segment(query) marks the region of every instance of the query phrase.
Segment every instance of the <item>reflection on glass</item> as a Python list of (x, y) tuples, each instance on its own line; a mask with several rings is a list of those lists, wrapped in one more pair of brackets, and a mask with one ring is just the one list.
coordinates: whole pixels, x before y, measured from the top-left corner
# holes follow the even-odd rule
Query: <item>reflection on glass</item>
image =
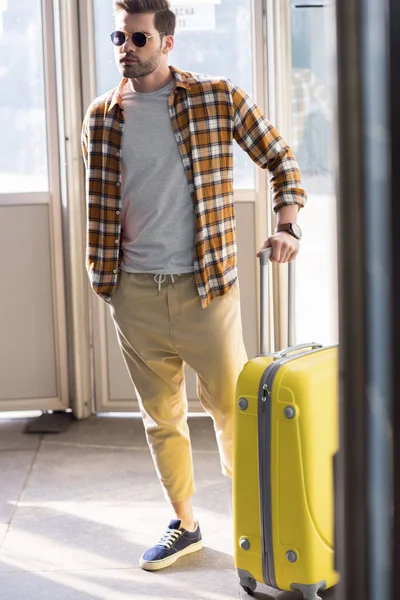
[(300, 214), (299, 221), (305, 234), (297, 264), (297, 287), (296, 291), (297, 323), (296, 339), (302, 341), (311, 339), (328, 344), (338, 342), (337, 252), (334, 139), (335, 79), (334, 63), (335, 47), (334, 14), (331, 6), (309, 6), (317, 2), (292, 1), (291, 11), (292, 85), (291, 144), (300, 167), (303, 183), (309, 195), (308, 205)]
[(331, 102), (332, 98), (329, 88), (318, 77), (314, 71), (304, 68), (292, 68), (292, 147), (302, 168), (304, 183), (310, 193), (333, 192), (333, 180), (331, 168), (331, 141), (332, 111)]
[[(177, 18), (175, 45), (170, 57), (170, 63), (183, 70), (212, 75), (229, 77), (233, 83), (239, 85), (251, 96), (253, 91), (252, 80), (251, 25), (251, 0), (172, 0), (171, 9), (175, 11)], [(96, 73), (97, 79), (97, 93), (100, 94), (116, 86), (119, 80), (119, 73), (115, 65), (113, 51), (108, 35), (113, 29), (112, 11), (104, 11), (104, 0), (94, 0)], [(242, 189), (253, 189), (255, 184), (254, 175), (254, 165), (248, 157), (235, 143), (235, 187)]]
[(41, 7), (41, 0), (14, 0), (4, 6), (0, 5), (0, 11), (2, 15), (2, 31), (0, 35), (0, 87), (2, 91), (0, 99), (0, 193), (10, 193), (48, 191), (48, 178), (45, 102)]

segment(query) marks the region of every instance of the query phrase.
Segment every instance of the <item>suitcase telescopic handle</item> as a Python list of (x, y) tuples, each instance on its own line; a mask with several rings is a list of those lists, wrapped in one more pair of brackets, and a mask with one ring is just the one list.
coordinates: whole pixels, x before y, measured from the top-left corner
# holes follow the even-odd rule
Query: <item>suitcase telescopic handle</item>
[[(267, 248), (260, 253), (260, 326), (261, 330), (260, 341), (260, 353), (263, 357), (267, 354), (268, 340), (268, 329), (267, 324), (269, 303), (268, 288), (268, 266), (272, 253), (272, 248)], [(295, 282), (295, 270), (292, 261), (288, 266), (288, 318), (289, 346), (293, 347), (295, 324), (295, 304), (294, 300)], [(291, 352), (290, 348), (283, 352)], [(309, 347), (314, 344), (308, 344), (307, 347)]]

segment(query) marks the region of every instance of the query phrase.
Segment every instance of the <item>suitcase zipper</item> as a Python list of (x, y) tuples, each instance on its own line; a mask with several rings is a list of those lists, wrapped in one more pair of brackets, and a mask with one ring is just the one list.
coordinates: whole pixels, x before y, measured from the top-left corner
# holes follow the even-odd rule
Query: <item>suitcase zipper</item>
[(261, 407), (261, 411), (263, 414), (265, 413), (267, 401), (271, 394), (270, 389), (269, 391), (268, 386), (269, 385), (265, 384), (263, 386), (263, 391), (261, 400), (262, 402)]
[(272, 387), (273, 381), (281, 365), (283, 361), (278, 361), (271, 364), (265, 371), (260, 383), (260, 392), (259, 396), (260, 400), (259, 409), (258, 433), (259, 447), (259, 476), (261, 511), (261, 522), (263, 557), (262, 563), (263, 571), (263, 577), (266, 584), (276, 588), (273, 553), (272, 524), (271, 468), (271, 405)]

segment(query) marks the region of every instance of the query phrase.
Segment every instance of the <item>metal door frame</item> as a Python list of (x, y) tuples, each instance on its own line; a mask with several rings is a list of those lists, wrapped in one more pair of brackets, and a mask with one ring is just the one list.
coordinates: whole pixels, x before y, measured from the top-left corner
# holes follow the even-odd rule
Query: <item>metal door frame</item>
[[(398, 75), (398, 66), (400, 59), (400, 6), (398, 0), (390, 0), (390, 102), (391, 142), (392, 220), (392, 316), (393, 323), (392, 334), (392, 348), (396, 350), (399, 346), (400, 334), (400, 314), (397, 308), (400, 303), (400, 238), (398, 234), (398, 226), (400, 215), (400, 205), (398, 201), (397, 184), (397, 173), (396, 169), (400, 155), (400, 112), (398, 108), (400, 104), (400, 83)], [(393, 468), (393, 503), (394, 509), (392, 559), (392, 600), (397, 600), (400, 583), (400, 571), (397, 567), (400, 563), (400, 403), (395, 397), (392, 406), (393, 448), (392, 464)], [(392, 389), (398, 390), (400, 385), (399, 353), (393, 352)]]
[(340, 319), (340, 450), (337, 473), (337, 557), (342, 580), (339, 586), (340, 597), (347, 600), (356, 598), (390, 600), (390, 554), (392, 549), (391, 528), (392, 503), (391, 490), (391, 415), (393, 395), (392, 374), (396, 358), (396, 347), (393, 343), (392, 311), (397, 312), (397, 306), (391, 304), (393, 263), (391, 233), (398, 230), (393, 229), (391, 198), (396, 188), (390, 189), (390, 157), (391, 133), (389, 107), (390, 80), (388, 71), (389, 45), (388, 6), (386, 0), (337, 0), (339, 161)]
[(81, 52), (79, 29), (79, 9), (77, 0), (69, 2), (61, 0), (53, 0), (55, 12), (57, 70), (60, 147), (63, 167), (62, 176), (62, 191), (63, 197), (66, 276), (70, 371), (71, 406), (75, 417), (81, 419), (89, 417), (93, 411), (93, 389), (91, 355), (92, 350), (91, 337), (91, 321), (89, 295), (90, 288), (85, 266), (85, 234), (86, 228), (85, 185), (82, 154), (81, 150), (82, 94)]
[[(264, 49), (265, 95), (269, 108), (269, 119), (285, 140), (290, 139), (291, 125), (291, 7), (290, 0), (261, 0), (263, 28), (262, 33)], [(279, 350), (296, 343), (295, 322), (293, 318), (289, 324), (289, 314), (294, 315), (294, 293), (289, 299), (288, 266), (273, 264), (270, 273), (270, 287), (271, 293), (270, 304), (273, 308), (270, 315), (270, 350)], [(267, 195), (268, 219), (268, 235), (273, 235), (276, 223), (276, 217), (273, 212), (271, 195), (268, 189)], [(294, 290), (294, 285), (296, 268), (294, 263), (291, 270), (291, 289)], [(288, 311), (290, 301), (292, 310)]]

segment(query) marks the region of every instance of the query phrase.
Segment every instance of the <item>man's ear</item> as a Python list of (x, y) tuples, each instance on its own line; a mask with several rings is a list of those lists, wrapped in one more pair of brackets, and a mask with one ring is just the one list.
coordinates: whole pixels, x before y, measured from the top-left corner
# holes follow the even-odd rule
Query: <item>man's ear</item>
[(168, 54), (173, 49), (174, 45), (174, 36), (170, 35), (168, 35), (164, 37), (163, 50), (161, 51), (165, 54)]

